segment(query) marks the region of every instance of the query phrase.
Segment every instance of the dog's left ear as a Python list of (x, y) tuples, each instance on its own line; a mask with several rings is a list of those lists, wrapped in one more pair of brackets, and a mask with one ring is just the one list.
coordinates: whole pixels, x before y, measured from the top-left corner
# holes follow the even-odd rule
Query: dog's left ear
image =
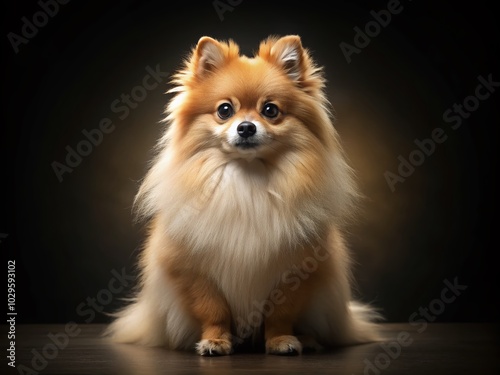
[(305, 52), (302, 46), (300, 37), (295, 35), (290, 35), (278, 39), (274, 38), (271, 38), (261, 43), (258, 55), (263, 58), (283, 68), (291, 79), (298, 82), (302, 80), (306, 69), (305, 62)]

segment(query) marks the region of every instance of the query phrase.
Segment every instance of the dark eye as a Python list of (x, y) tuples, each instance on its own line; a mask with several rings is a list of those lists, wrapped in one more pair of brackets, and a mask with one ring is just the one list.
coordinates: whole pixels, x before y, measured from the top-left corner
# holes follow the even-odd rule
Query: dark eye
[(230, 103), (224, 103), (220, 105), (217, 110), (217, 115), (218, 115), (220, 119), (225, 120), (231, 117), (234, 113), (234, 111)]
[(279, 109), (275, 104), (271, 103), (266, 103), (263, 107), (261, 114), (265, 116), (265, 117), (272, 118), (270, 119), (277, 117), (279, 114)]

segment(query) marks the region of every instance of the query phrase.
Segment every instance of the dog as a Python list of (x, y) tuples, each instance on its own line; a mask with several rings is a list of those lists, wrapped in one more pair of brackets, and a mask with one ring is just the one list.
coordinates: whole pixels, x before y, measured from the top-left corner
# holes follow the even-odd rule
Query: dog
[(115, 342), (159, 346), (181, 350), (194, 350), (202, 356), (227, 355), (244, 342), (261, 343), (267, 354), (298, 355), (304, 350), (371, 342), (379, 339), (378, 314), (371, 306), (353, 300), (351, 291), (350, 256), (342, 234), (356, 210), (359, 193), (333, 123), (330, 104), (325, 94), (325, 77), (297, 35), (264, 39), (254, 57), (243, 56), (233, 41), (220, 41), (206, 36), (201, 38), (172, 80), (172, 98), (166, 109), (167, 128), (157, 145), (157, 154), (139, 189), (135, 202), (139, 217), (147, 221), (148, 235), (140, 260), (140, 282), (135, 297), (118, 313), (106, 332)]

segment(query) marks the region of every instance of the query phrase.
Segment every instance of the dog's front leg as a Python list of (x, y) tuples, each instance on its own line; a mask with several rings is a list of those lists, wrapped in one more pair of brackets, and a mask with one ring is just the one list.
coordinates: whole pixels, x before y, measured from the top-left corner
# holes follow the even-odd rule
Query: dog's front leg
[(267, 354), (286, 355), (297, 355), (302, 353), (302, 345), (298, 338), (294, 335), (294, 327), (309, 301), (310, 292), (316, 282), (318, 274), (309, 274), (305, 275), (303, 280), (291, 274), (289, 280), (294, 280), (294, 283), (282, 283), (278, 286), (281, 296), (279, 303), (274, 305), (273, 313), (265, 317), (265, 328), (266, 350)]
[(178, 288), (180, 297), (188, 313), (192, 315), (199, 323), (201, 327), (201, 339), (196, 345), (197, 353), (203, 356), (208, 356), (227, 355), (232, 353), (231, 331), (231, 316), (230, 309), (227, 302), (215, 284), (205, 276), (192, 274), (193, 272), (170, 269), (169, 275), (174, 281)]

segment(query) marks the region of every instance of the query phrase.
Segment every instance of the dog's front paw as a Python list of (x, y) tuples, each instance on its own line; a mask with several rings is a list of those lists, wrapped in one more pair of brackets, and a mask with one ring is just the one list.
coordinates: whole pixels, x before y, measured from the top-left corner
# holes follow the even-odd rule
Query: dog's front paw
[(204, 356), (215, 356), (228, 355), (232, 353), (232, 345), (230, 341), (225, 339), (204, 339), (196, 344), (196, 350), (199, 355)]
[(290, 356), (297, 355), (301, 354), (302, 350), (302, 346), (298, 339), (294, 336), (290, 335), (284, 335), (280, 336), (277, 336), (267, 340), (266, 343), (266, 353), (270, 354), (279, 355), (286, 355)]

